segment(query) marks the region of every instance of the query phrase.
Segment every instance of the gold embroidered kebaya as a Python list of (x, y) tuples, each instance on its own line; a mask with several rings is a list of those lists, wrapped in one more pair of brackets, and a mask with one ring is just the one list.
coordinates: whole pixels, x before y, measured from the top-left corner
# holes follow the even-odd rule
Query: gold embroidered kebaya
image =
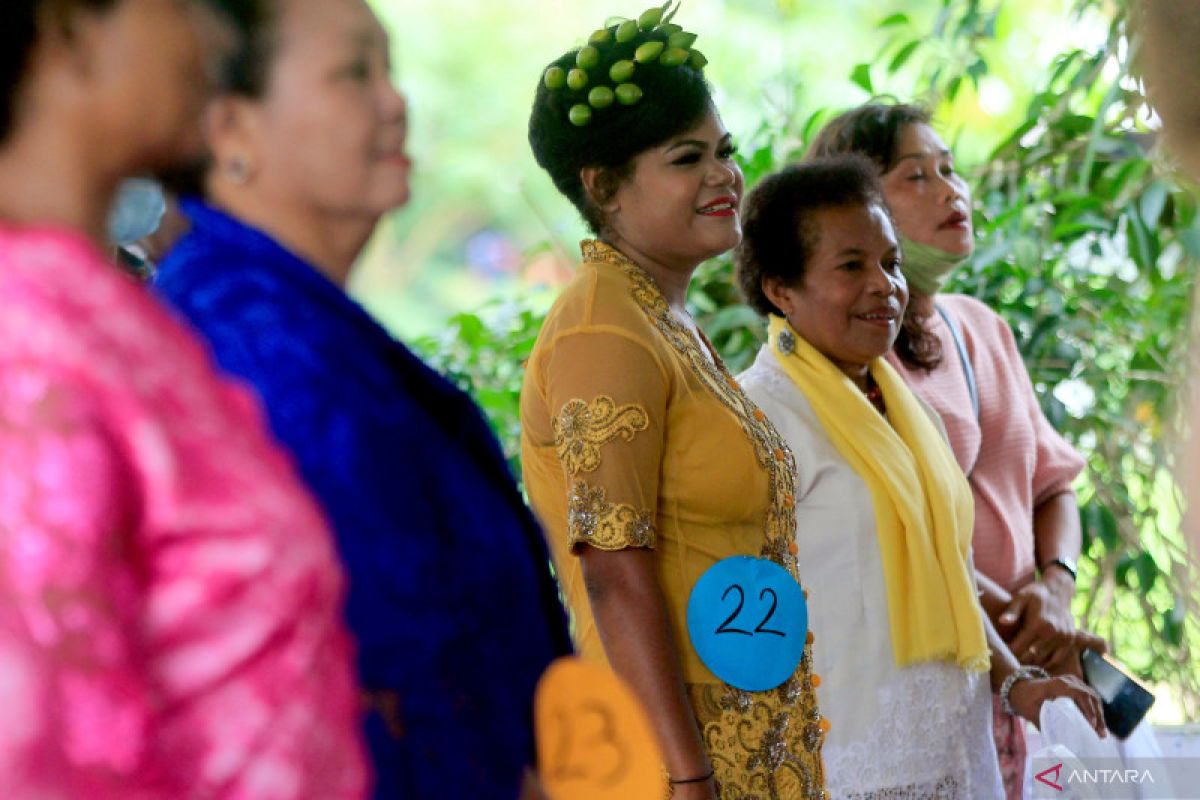
[(724, 800), (806, 800), (824, 797), (824, 773), (820, 755), (826, 722), (818, 711), (809, 649), (792, 679), (769, 692), (746, 692), (722, 683), (699, 659), (687, 634), (686, 606), (692, 588), (707, 569), (727, 556), (766, 556), (796, 575), (794, 460), (784, 441), (720, 363), (709, 346), (674, 318), (652, 278), (619, 252), (597, 241), (583, 242), (584, 263), (552, 309), (528, 365), (521, 406), (523, 471), (529, 495), (550, 539), (562, 585), (574, 614), (577, 646), (584, 658), (605, 659), (574, 550), (580, 547), (653, 547), (655, 564), (688, 693)]

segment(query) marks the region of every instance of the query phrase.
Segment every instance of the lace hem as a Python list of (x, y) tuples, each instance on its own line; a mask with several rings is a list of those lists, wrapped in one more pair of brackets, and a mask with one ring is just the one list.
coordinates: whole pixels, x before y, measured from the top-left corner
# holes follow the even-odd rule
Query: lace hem
[(827, 744), (824, 750), (830, 793), (833, 798), (942, 798), (946, 800), (980, 800), (1002, 797), (999, 770), (992, 739), (990, 690), (985, 677), (968, 673), (949, 662), (928, 662), (902, 669), (896, 677), (875, 691), (878, 712), (868, 725), (866, 735), (845, 745)]

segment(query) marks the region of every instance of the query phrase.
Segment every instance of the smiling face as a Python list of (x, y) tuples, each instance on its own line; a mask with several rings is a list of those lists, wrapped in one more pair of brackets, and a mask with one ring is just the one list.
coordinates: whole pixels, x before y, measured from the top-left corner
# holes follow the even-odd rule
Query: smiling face
[(407, 123), (406, 102), (390, 81), (389, 37), (364, 0), (282, 0), (276, 51), (264, 97), (252, 103), (249, 131), (253, 177), (263, 199), (292, 207), (308, 217), (373, 221), (384, 213), (408, 201), (410, 163), (405, 151)]
[(889, 351), (897, 336), (908, 297), (907, 285), (900, 269), (900, 248), (890, 220), (884, 209), (875, 204), (822, 208), (811, 213), (808, 235), (812, 237), (812, 245), (799, 286), (787, 286), (777, 277), (765, 278), (763, 288), (769, 299), (783, 312), (794, 330), (853, 380), (864, 375), (867, 364)]
[(951, 152), (928, 124), (916, 123), (904, 126), (897, 139), (896, 157), (891, 168), (882, 177), (884, 193), (900, 233), (913, 241), (934, 247), (954, 255), (968, 255), (974, 246), (970, 210), (970, 190), (955, 169)]
[(741, 240), (739, 208), (744, 188), (743, 174), (733, 159), (734, 149), (730, 136), (714, 109), (710, 109), (696, 127), (636, 156), (631, 174), (603, 206), (611, 242), (628, 255), (681, 271), (694, 269), (700, 262), (733, 249)]

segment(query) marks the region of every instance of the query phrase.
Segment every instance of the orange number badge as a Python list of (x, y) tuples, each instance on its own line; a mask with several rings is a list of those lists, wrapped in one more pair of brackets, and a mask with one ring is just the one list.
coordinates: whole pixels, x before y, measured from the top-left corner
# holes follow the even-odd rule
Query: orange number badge
[(535, 712), (540, 778), (550, 800), (637, 800), (662, 797), (665, 790), (660, 751), (649, 721), (632, 691), (607, 667), (568, 657), (559, 659), (548, 668), (539, 684), (535, 700)]

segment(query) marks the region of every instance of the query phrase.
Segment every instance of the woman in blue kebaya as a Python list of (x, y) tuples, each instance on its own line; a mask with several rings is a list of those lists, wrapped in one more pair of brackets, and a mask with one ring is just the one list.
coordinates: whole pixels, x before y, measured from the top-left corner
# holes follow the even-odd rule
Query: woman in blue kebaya
[(291, 452), (332, 519), (350, 576), (349, 622), (358, 639), (360, 676), (369, 698), (368, 734), (378, 777), (376, 797), (513, 799), (533, 758), (532, 693), (543, 669), (571, 648), (543, 540), (512, 479), (497, 443), (473, 403), (394, 340), (342, 290), (349, 271), (381, 215), (407, 201), (410, 163), (405, 152), (406, 102), (389, 81), (388, 37), (364, 0), (276, 0), (267, 28), (252, 34), (237, 70), (238, 90), (213, 102), (205, 123), (212, 161), (203, 178), (206, 199), (183, 201), (192, 229), (161, 264), (155, 287), (206, 337), (223, 368), (251, 383), (265, 402), (274, 431)]

